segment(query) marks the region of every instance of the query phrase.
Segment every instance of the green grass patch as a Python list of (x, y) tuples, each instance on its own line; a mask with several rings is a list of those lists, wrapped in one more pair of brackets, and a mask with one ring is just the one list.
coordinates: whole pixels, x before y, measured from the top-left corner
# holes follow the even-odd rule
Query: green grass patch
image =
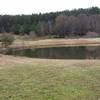
[[(100, 98), (100, 67), (94, 64), (90, 66), (87, 64), (78, 64), (69, 66), (61, 65), (58, 66), (49, 64), (48, 65), (38, 64), (37, 65), (31, 64), (19, 64), (15, 65), (6, 65), (7, 67), (5, 68), (4, 66), (0, 66), (3, 69), (0, 69), (0, 100), (99, 100)], [(4, 70), (3, 68), (4, 67)]]

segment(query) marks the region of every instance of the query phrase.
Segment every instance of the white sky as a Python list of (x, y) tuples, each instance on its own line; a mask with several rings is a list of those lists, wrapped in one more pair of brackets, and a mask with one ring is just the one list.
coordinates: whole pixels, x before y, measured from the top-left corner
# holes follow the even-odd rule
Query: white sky
[(15, 15), (16, 14), (27, 14), (38, 13), (42, 12), (41, 13), (49, 12), (60, 11), (69, 9), (70, 10), (76, 8), (86, 8), (94, 6), (96, 6), (100, 7), (100, 0), (0, 0), (0, 14), (11, 14)]

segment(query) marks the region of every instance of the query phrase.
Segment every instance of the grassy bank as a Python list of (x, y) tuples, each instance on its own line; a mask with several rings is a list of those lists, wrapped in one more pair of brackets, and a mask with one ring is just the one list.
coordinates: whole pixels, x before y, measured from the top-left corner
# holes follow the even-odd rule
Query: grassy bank
[(99, 100), (100, 96), (100, 61), (98, 60), (57, 60), (37, 59), (25, 58), (19, 57), (5, 56), (1, 55), (0, 60), (0, 100)]
[[(15, 40), (15, 42), (9, 47), (14, 48), (41, 48), (52, 47), (56, 47), (71, 46), (97, 46), (95, 45), (99, 46), (98, 45), (100, 46), (100, 38), (80, 38), (78, 39), (51, 39), (37, 40), (33, 41), (19, 40)], [(1, 44), (0, 46), (1, 48)]]

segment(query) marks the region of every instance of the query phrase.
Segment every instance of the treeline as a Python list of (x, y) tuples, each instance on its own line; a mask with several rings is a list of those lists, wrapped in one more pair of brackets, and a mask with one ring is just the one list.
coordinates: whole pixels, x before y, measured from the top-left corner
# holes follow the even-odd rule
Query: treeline
[(15, 34), (21, 34), (19, 35), (30, 34), (35, 34), (36, 36), (40, 36), (53, 35), (62, 37), (69, 36), (80, 36), (84, 35), (88, 32), (97, 32), (99, 36), (100, 30), (100, 9), (97, 7), (91, 7), (93, 8), (83, 9), (78, 9), (70, 10), (72, 11), (66, 10), (61, 12), (49, 13), (41, 14), (23, 15), (14, 15), (16, 16), (8, 15), (0, 15), (0, 33), (7, 32), (11, 32)]

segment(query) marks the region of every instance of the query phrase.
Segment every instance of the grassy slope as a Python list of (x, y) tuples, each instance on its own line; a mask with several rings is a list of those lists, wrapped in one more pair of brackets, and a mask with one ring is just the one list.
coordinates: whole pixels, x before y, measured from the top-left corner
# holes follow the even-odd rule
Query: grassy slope
[(1, 56), (0, 59), (0, 100), (98, 100), (100, 97), (100, 61), (98, 60), (56, 60), (38, 59), (24, 58), (19, 57), (5, 56)]

